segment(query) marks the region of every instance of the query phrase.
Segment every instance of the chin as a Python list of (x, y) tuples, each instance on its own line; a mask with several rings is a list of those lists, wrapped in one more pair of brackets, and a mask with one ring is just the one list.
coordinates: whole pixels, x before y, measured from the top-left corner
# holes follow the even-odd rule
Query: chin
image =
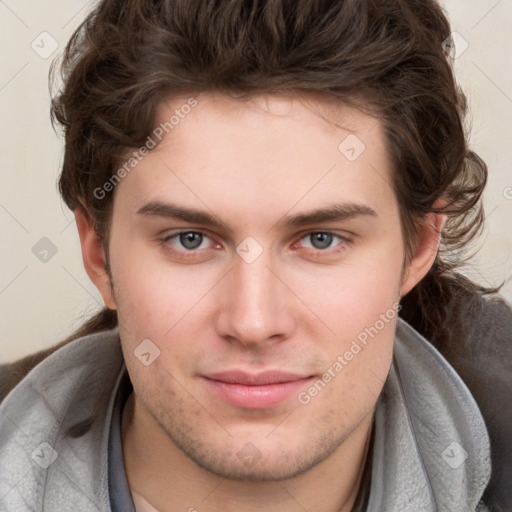
[(235, 481), (252, 482), (271, 482), (288, 480), (307, 472), (328, 458), (343, 441), (344, 437), (331, 435), (315, 440), (315, 444), (299, 441), (296, 446), (279, 446), (266, 440), (245, 443), (239, 450), (235, 451), (230, 448), (235, 444), (240, 444), (232, 438), (229, 442), (230, 446), (216, 446), (202, 442), (195, 442), (190, 439), (173, 439), (174, 444), (190, 459), (201, 468), (219, 477)]

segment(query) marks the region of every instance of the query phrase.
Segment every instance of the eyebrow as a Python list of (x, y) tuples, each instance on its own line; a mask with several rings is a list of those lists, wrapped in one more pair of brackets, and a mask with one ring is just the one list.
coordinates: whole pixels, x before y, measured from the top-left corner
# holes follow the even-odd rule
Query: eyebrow
[(344, 204), (333, 205), (325, 208), (317, 209), (307, 213), (299, 214), (289, 217), (285, 217), (278, 222), (278, 226), (302, 227), (311, 224), (317, 224), (338, 221), (343, 221), (362, 216), (378, 217), (376, 211), (367, 205), (355, 203), (342, 203)]
[[(283, 227), (302, 227), (306, 225), (348, 220), (356, 217), (365, 216), (377, 217), (376, 211), (367, 205), (356, 203), (343, 203), (329, 206), (325, 208), (316, 209), (310, 212), (289, 216), (285, 216), (275, 224), (276, 226)], [(136, 213), (144, 216), (148, 216), (178, 219), (193, 224), (200, 224), (206, 226), (223, 229), (228, 232), (233, 232), (232, 228), (224, 221), (219, 217), (208, 212), (191, 208), (187, 208), (174, 204), (157, 201), (151, 201), (140, 208)]]

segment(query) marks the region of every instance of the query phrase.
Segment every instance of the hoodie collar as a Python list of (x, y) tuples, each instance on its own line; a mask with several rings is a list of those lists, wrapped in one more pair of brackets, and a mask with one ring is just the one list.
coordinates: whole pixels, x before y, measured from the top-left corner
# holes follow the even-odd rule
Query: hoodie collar
[(490, 443), (484, 420), (473, 397), (464, 383), (445, 359), (434, 347), (405, 322), (399, 318), (396, 332), (393, 363), (376, 411), (375, 420), (375, 433), (371, 486), (368, 512), (397, 511), (435, 512), (439, 510), (449, 510), (453, 512), (470, 512), (476, 510), (490, 477)]
[(38, 365), (13, 389), (0, 406), (0, 510), (24, 510), (35, 512), (46, 510), (69, 510), (110, 511), (108, 488), (108, 437), (114, 398), (113, 391), (124, 368), (118, 329), (114, 329), (75, 340), (56, 351)]
[[(76, 340), (58, 350), (33, 369), (8, 396), (0, 406), (0, 508), (11, 510), (24, 509), (36, 511), (65, 509), (110, 511), (108, 476), (108, 444), (114, 401), (121, 377), (126, 372), (117, 329)], [(393, 363), (375, 412), (375, 435), (368, 512), (397, 511), (433, 512), (441, 509), (456, 512), (475, 511), (490, 477), (490, 454), (487, 430), (477, 405), (464, 383), (438, 351), (405, 322), (399, 319), (396, 332)]]

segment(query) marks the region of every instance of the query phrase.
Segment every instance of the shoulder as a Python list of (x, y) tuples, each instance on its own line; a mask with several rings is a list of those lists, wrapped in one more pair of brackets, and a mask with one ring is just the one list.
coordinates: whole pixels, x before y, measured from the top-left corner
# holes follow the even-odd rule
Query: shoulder
[(0, 402), (2, 402), (9, 393), (32, 369), (58, 349), (71, 341), (73, 341), (70, 338), (51, 347), (26, 356), (11, 363), (0, 364)]
[(11, 363), (0, 365), (0, 402), (2, 402), (9, 392), (36, 366), (59, 349), (72, 342), (77, 339), (84, 338), (90, 335), (105, 333), (117, 327), (117, 311), (104, 308), (90, 318), (72, 334), (67, 338), (52, 347), (31, 354)]
[(436, 347), (456, 371), (469, 389), (478, 405), (487, 426), (491, 443), (492, 473), (490, 482), (484, 497), (491, 510), (512, 510), (512, 488), (510, 484), (512, 477), (512, 308), (505, 298), (497, 294), (488, 295), (472, 292), (462, 285), (455, 279), (445, 279), (441, 284), (431, 288), (432, 298), (441, 302), (444, 313), (441, 320), (435, 326), (429, 325), (428, 319), (416, 317), (409, 303), (407, 314), (407, 321)]
[(485, 495), (489, 504), (495, 504), (497, 509), (512, 510), (512, 489), (509, 484), (512, 479), (512, 311), (510, 306), (503, 298), (496, 296), (488, 299), (480, 297), (466, 298), (467, 304), (454, 307), (454, 331), (456, 335), (450, 342), (440, 348), (450, 363), (460, 375), (472, 393), (485, 419), (491, 440), (492, 468), (491, 480)]
[[(89, 496), (95, 496), (102, 510), (106, 510), (108, 495), (107, 477), (104, 468), (104, 456), (108, 448), (108, 430), (116, 388), (125, 370), (118, 328), (69, 340), (0, 368), (0, 387), (4, 399), (0, 405), (0, 485), (8, 490), (1, 503), (10, 510), (22, 510), (27, 503), (47, 503), (53, 511), (52, 503), (60, 503), (69, 510), (87, 510), (92, 505)], [(51, 470), (44, 464), (34, 465), (34, 453), (40, 447), (39, 457), (51, 457)], [(69, 486), (69, 480), (82, 483), (80, 487)], [(24, 475), (23, 486), (18, 486), (20, 475)], [(94, 475), (98, 478), (87, 479), (87, 475)], [(91, 492), (84, 493), (84, 484)]]

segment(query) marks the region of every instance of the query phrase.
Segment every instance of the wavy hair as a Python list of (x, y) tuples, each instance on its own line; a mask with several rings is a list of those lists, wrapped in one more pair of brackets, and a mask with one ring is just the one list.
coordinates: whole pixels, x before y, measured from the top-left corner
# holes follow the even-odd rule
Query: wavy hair
[[(484, 289), (465, 278), (455, 270), (465, 261), (468, 247), (482, 229), (484, 218), (481, 196), (487, 179), (487, 166), (468, 146), (465, 128), (466, 100), (455, 79), (450, 54), (450, 23), (436, 0), (102, 0), (87, 17), (68, 42), (60, 66), (63, 85), (52, 101), (52, 121), (64, 130), (65, 154), (58, 188), (69, 209), (83, 208), (90, 216), (107, 250), (113, 193), (99, 199), (93, 192), (111, 178), (128, 150), (142, 146), (154, 128), (157, 107), (164, 100), (181, 93), (220, 92), (242, 98), (261, 93), (298, 92), (323, 94), (372, 113), (382, 121), (393, 166), (393, 183), (399, 206), (407, 260), (412, 254), (417, 226), (430, 211), (448, 215), (437, 257), (427, 277), (402, 299), (402, 315), (432, 341), (450, 333), (445, 304), (459, 293), (484, 294), (495, 290)], [(104, 309), (90, 324), (90, 333), (116, 325), (115, 313)], [(51, 78), (57, 76), (58, 64), (53, 63)]]

